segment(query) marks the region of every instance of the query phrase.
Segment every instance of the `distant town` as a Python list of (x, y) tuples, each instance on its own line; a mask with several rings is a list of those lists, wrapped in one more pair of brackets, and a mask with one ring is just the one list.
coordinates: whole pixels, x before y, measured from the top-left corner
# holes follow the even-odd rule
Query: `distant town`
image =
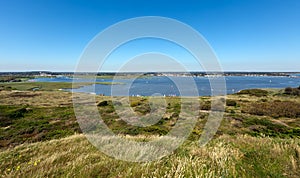
[[(232, 72), (228, 71), (224, 72), (195, 72), (191, 71), (193, 72), (145, 72), (147, 73), (141, 72), (99, 72), (98, 71), (97, 76), (101, 76), (122, 75), (138, 75), (161, 76), (161, 75), (168, 76), (183, 76), (188, 75), (199, 76), (214, 75), (235, 76), (294, 76), (295, 74), (299, 74), (300, 72)], [(0, 72), (0, 76), (32, 76), (45, 77), (45, 76), (49, 77), (54, 76), (52, 77), (61, 76), (73, 76), (75, 72), (61, 72), (41, 71), (30, 71), (26, 72)], [(81, 73), (76, 73), (76, 75), (88, 75), (92, 74), (96, 74), (92, 72), (79, 72)]]
[[(120, 73), (114, 72), (100, 72), (96, 74), (96, 75), (100, 77), (102, 76), (104, 77), (115, 76), (123, 76), (127, 77), (139, 75), (140, 76), (150, 77), (153, 76), (175, 76), (182, 77), (186, 76), (201, 77), (228, 76), (273, 76), (296, 77), (300, 77), (299, 74), (300, 72), (149, 72), (145, 73), (141, 72), (124, 72)], [(41, 71), (31, 71), (27, 72), (0, 72), (0, 82), (19, 82), (24, 81), (28, 79), (30, 79), (42, 77), (47, 77), (51, 78), (58, 77), (71, 77), (75, 74), (72, 72), (61, 72)], [(84, 76), (95, 75), (95, 74), (96, 73), (86, 72), (82, 72), (80, 73), (76, 73), (77, 76)]]

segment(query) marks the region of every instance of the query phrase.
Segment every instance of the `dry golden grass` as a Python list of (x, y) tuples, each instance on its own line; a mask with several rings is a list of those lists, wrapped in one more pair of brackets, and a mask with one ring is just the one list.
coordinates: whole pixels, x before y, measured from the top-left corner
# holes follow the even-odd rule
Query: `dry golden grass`
[[(198, 147), (197, 142), (187, 142), (171, 155), (162, 159), (153, 162), (139, 163), (135, 163), (116, 160), (103, 154), (90, 144), (83, 135), (75, 135), (70, 137), (56, 140), (31, 144), (26, 144), (10, 149), (4, 151), (0, 153), (0, 171), (3, 172), (2, 177), (269, 177), (280, 176), (293, 177), (300, 176), (298, 171), (300, 160), (300, 139), (286, 139), (258, 138), (242, 135), (233, 137), (225, 135), (211, 142), (206, 147)], [(150, 138), (139, 136), (136, 138), (129, 136), (130, 139), (139, 139)]]

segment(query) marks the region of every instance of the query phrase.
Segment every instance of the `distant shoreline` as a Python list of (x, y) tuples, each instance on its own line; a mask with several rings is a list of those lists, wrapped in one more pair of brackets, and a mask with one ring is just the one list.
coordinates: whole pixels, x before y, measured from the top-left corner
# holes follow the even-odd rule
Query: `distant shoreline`
[[(202, 76), (278, 76), (295, 77), (299, 76), (300, 78), (300, 71), (298, 72), (232, 72), (228, 71), (222, 72), (193, 72), (195, 71), (187, 72), (171, 72), (165, 71), (167, 72), (120, 72), (122, 73), (114, 72), (101, 72), (97, 73), (87, 72), (76, 73), (77, 76), (84, 77), (91, 77), (96, 75), (98, 79), (99, 78), (111, 78), (115, 76), (122, 77), (127, 77), (131, 78), (133, 76), (145, 77), (150, 76), (197, 76), (195, 77)], [(21, 77), (19, 76), (28, 77), (33, 77), (31, 78), (40, 77), (61, 77), (66, 76), (70, 77), (74, 75), (74, 72), (61, 72), (41, 71), (30, 71), (26, 72), (0, 72), (0, 77), (8, 76), (15, 77)]]

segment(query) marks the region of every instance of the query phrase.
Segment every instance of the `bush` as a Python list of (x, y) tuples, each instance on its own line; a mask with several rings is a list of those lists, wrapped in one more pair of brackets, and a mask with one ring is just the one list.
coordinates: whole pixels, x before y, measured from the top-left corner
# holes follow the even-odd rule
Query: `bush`
[(284, 94), (289, 95), (291, 95), (300, 96), (300, 86), (297, 88), (293, 88), (289, 87), (285, 88), (284, 93)]
[(237, 102), (235, 100), (231, 100), (229, 99), (227, 100), (226, 101), (226, 106), (237, 106)]
[(293, 90), (294, 89), (290, 87), (286, 87), (288, 88), (285, 88), (284, 94), (291, 94)]
[(238, 95), (245, 94), (253, 96), (262, 97), (262, 96), (266, 96), (268, 95), (268, 91), (260, 89), (245, 89), (247, 90), (242, 90), (237, 93)]
[(18, 109), (10, 113), (8, 116), (13, 119), (17, 118), (21, 118), (25, 116), (23, 115), (27, 113), (31, 110), (29, 109), (28, 109), (25, 107)]
[(107, 106), (111, 104), (107, 101), (101, 101), (100, 104), (99, 102), (97, 106)]

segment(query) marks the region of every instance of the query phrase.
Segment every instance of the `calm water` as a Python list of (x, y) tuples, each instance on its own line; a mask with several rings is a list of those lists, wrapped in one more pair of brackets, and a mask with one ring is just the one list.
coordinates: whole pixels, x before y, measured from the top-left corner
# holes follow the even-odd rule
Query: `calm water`
[[(187, 84), (185, 85), (187, 77), (151, 77), (147, 78), (129, 79), (124, 79), (114, 80), (113, 82), (121, 82), (125, 84), (119, 85), (106, 85), (98, 84), (86, 86), (82, 87), (78, 89), (74, 89), (73, 92), (83, 92), (101, 94), (111, 96), (109, 95), (120, 96), (136, 95), (145, 96), (150, 96), (158, 93), (162, 95), (171, 96), (175, 95), (178, 96), (183, 95), (185, 96), (194, 95), (195, 93), (191, 86)], [(225, 77), (226, 83), (226, 88), (227, 94), (235, 93), (243, 89), (260, 88), (274, 88), (297, 87), (300, 85), (300, 75), (293, 77), (262, 76), (252, 77), (254, 76), (233, 76)], [(194, 80), (198, 90), (196, 92), (200, 96), (206, 96), (211, 95), (211, 90), (208, 78), (204, 77), (195, 77)], [(71, 82), (74, 80), (72, 78), (62, 77), (57, 78), (39, 78), (32, 80), (39, 82)], [(113, 79), (97, 79), (96, 82), (112, 82), (112, 80)], [(88, 79), (76, 79), (80, 82), (89, 81)], [(174, 80), (180, 84), (178, 86), (173, 82)], [(180, 93), (178, 88), (180, 88), (181, 94)]]

